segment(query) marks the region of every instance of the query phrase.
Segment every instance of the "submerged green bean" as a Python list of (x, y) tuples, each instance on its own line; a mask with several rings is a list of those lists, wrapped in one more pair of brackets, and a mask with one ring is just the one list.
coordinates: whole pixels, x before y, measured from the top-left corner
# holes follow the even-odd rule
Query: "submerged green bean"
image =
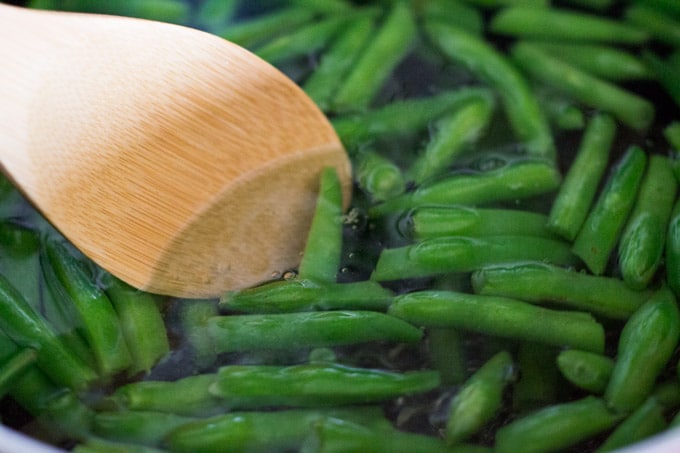
[(664, 408), (655, 398), (651, 397), (644, 402), (624, 420), (615, 429), (598, 449), (599, 452), (613, 451), (636, 443), (664, 430), (668, 425), (663, 412)]
[(557, 364), (560, 371), (567, 380), (578, 387), (595, 394), (600, 394), (604, 393), (612, 372), (614, 365), (614, 360), (606, 356), (586, 351), (582, 351), (574, 349), (561, 351), (557, 357)]
[(390, 314), (419, 326), (434, 327), (453, 327), (505, 338), (519, 339), (562, 347), (566, 346), (601, 353), (604, 349), (604, 328), (588, 314), (580, 312), (558, 311), (535, 306), (518, 300), (493, 296), (485, 296), (447, 291), (428, 290), (410, 293), (396, 297), (389, 310)]
[(402, 194), (406, 188), (405, 178), (400, 168), (391, 160), (379, 154), (373, 150), (368, 149), (359, 152), (354, 156), (355, 177), (359, 187), (367, 193), (373, 200), (378, 201), (386, 200)]

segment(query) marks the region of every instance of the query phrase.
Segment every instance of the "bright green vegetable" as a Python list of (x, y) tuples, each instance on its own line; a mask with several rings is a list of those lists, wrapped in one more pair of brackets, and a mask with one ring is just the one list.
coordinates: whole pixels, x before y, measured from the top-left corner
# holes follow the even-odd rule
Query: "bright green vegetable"
[(276, 10), (267, 14), (244, 20), (236, 24), (230, 24), (226, 26), (224, 30), (216, 33), (219, 36), (246, 48), (252, 48), (259, 44), (268, 41), (297, 28), (312, 21), (315, 16), (314, 12), (305, 8), (293, 7)]
[(676, 19), (664, 12), (655, 9), (639, 2), (626, 8), (625, 17), (628, 21), (643, 30), (645, 30), (655, 39), (671, 46), (680, 46), (680, 19)]
[(15, 353), (10, 357), (0, 363), (0, 397), (4, 397), (12, 387), (17, 380), (21, 378), (28, 368), (37, 362), (37, 354), (36, 350), (28, 348), (24, 348)]
[(501, 296), (515, 298), (537, 304), (555, 304), (561, 306), (590, 312), (596, 315), (614, 319), (626, 319), (645, 303), (651, 295), (651, 291), (638, 291), (630, 289), (625, 283), (618, 279), (605, 276), (596, 276), (541, 262), (533, 262), (485, 267), (475, 272), (472, 277), (473, 290), (479, 294)]
[(632, 146), (624, 154), (613, 169), (595, 204), (592, 208), (573, 244), (572, 250), (585, 262), (591, 272), (600, 276), (605, 270), (611, 253), (617, 242), (635, 202), (639, 186), (642, 180), (647, 162), (647, 158), (644, 152), (638, 147)]
[(464, 342), (465, 333), (453, 328), (431, 328), (427, 330), (427, 341), (429, 357), (433, 367), (439, 372), (442, 385), (448, 386), (461, 384), (467, 376), (467, 371), (468, 367), (465, 347)]
[(632, 411), (648, 397), (657, 378), (673, 353), (680, 337), (680, 315), (675, 298), (669, 288), (662, 288), (655, 293), (650, 300), (637, 310), (626, 323), (620, 335), (616, 360), (610, 381), (607, 386), (604, 397), (610, 407), (623, 413)]
[(567, 380), (578, 387), (596, 394), (603, 394), (610, 378), (614, 365), (614, 361), (610, 358), (606, 356), (586, 351), (582, 351), (574, 349), (561, 351), (557, 357), (557, 364), (560, 371)]
[(360, 188), (366, 192), (373, 200), (380, 201), (390, 199), (403, 193), (406, 187), (405, 179), (400, 168), (389, 159), (379, 154), (373, 150), (367, 149), (368, 150), (359, 151), (354, 157), (355, 178)]
[(469, 69), (476, 76), (493, 87), (501, 98), (508, 119), (519, 140), (531, 155), (552, 158), (555, 154), (554, 144), (549, 126), (528, 83), (500, 52), (478, 37), (439, 21), (432, 21), (425, 24), (427, 35), (447, 57)]
[(642, 131), (646, 130), (653, 121), (655, 113), (654, 105), (645, 99), (616, 85), (589, 74), (528, 42), (521, 42), (514, 45), (511, 50), (512, 60), (532, 77), (537, 79), (572, 97), (585, 105), (610, 113), (623, 123), (632, 128)]
[(487, 266), (526, 261), (545, 261), (561, 265), (572, 265), (578, 263), (568, 244), (558, 240), (540, 237), (504, 235), (500, 236), (466, 237), (460, 236), (438, 237), (423, 240), (414, 244), (396, 248), (383, 249), (370, 279), (377, 281), (386, 281), (431, 276), (454, 272), (470, 272)]
[(102, 411), (95, 414), (92, 421), (92, 431), (96, 436), (118, 442), (143, 445), (151, 447), (157, 447), (161, 446), (163, 439), (171, 430), (195, 420), (195, 418), (163, 412), (123, 410), (119, 411)]
[(674, 205), (669, 222), (666, 239), (665, 256), (665, 260), (666, 280), (669, 286), (674, 292), (676, 297), (680, 297), (680, 199)]
[(478, 332), (489, 335), (531, 341), (561, 347), (567, 346), (602, 353), (604, 348), (604, 328), (587, 313), (559, 311), (539, 307), (516, 300), (503, 297), (474, 295), (449, 291), (424, 290), (397, 296), (389, 310), (390, 314), (419, 326), (432, 327), (449, 327)]
[(502, 405), (503, 389), (513, 380), (513, 361), (511, 355), (507, 352), (503, 351), (492, 357), (467, 380), (452, 400), (448, 409), (448, 418), (444, 435), (447, 444), (457, 444), (467, 439), (474, 434), (493, 418)]
[(228, 292), (223, 295), (219, 304), (221, 308), (238, 312), (251, 313), (281, 313), (301, 311), (326, 310), (370, 310), (383, 311), (387, 309), (393, 295), (391, 291), (372, 281), (364, 281), (348, 283), (330, 283), (296, 278), (292, 279), (272, 282), (259, 286), (242, 290)]
[(667, 157), (659, 155), (651, 155), (649, 161), (646, 172), (641, 184), (637, 199), (621, 237), (618, 250), (619, 260), (619, 266), (623, 279), (631, 288), (639, 290), (646, 288), (654, 276), (661, 263), (664, 251), (666, 233), (677, 191), (677, 184), (672, 167)]
[(643, 403), (624, 420), (617, 427), (607, 438), (605, 442), (597, 450), (602, 452), (613, 451), (634, 444), (664, 430), (668, 425), (663, 412), (664, 408), (657, 400), (651, 397)]
[(251, 365), (228, 365), (218, 369), (216, 382), (210, 386), (211, 395), (224, 399), (226, 405), (233, 408), (242, 409), (264, 408), (281, 406), (288, 407), (317, 407), (375, 403), (379, 403), (402, 396), (407, 396), (430, 391), (438, 387), (440, 380), (437, 371), (415, 371), (400, 373), (383, 370), (353, 367), (329, 363), (313, 363), (291, 366)]
[(548, 228), (568, 240), (574, 240), (587, 216), (598, 189), (600, 181), (605, 173), (616, 130), (616, 124), (610, 116), (605, 114), (598, 114), (590, 121), (585, 131), (576, 155), (553, 202), (547, 223)]
[(612, 427), (622, 418), (611, 411), (603, 400), (592, 396), (588, 396), (579, 400), (545, 407), (533, 413), (518, 419), (504, 426), (497, 431), (494, 451), (500, 453), (514, 453), (520, 451), (528, 453), (555, 451), (564, 449), (596, 434), (604, 432)]

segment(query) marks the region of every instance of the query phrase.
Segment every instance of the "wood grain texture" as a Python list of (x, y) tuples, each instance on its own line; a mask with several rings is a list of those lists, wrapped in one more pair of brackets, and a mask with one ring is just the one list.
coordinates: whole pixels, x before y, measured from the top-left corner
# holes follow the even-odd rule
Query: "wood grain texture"
[(245, 287), (270, 278), (272, 273), (296, 267), (311, 219), (321, 168), (336, 166), (349, 201), (351, 181), (349, 161), (331, 125), (308, 97), (279, 71), (243, 49), (214, 36), (188, 28), (137, 19), (32, 11), (0, 5), (0, 43), (4, 68), (0, 72), (0, 160), (6, 172), (42, 212), (74, 244), (104, 268), (137, 287), (159, 293), (185, 297), (215, 296), (227, 289)]

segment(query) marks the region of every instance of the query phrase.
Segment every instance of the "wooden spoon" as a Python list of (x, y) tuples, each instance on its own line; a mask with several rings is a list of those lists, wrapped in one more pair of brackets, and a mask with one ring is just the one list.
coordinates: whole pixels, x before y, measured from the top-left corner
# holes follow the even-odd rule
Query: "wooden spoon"
[(336, 167), (349, 201), (350, 163), (330, 123), (302, 90), (272, 66), (247, 51), (216, 36), (184, 27), (136, 19), (109, 16), (35, 11), (0, 4), (0, 100), (0, 161), (6, 173), (55, 227), (100, 266), (134, 286), (155, 293), (194, 298), (216, 296), (226, 290), (253, 285), (298, 265), (315, 205), (320, 172), (326, 166)]

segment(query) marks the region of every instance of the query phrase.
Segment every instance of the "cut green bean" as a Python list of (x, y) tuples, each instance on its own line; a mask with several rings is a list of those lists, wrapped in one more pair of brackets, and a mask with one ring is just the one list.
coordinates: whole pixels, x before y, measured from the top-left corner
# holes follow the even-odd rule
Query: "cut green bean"
[(524, 236), (555, 237), (546, 227), (548, 217), (544, 214), (529, 211), (509, 209), (477, 208), (465, 206), (424, 206), (416, 208), (400, 221), (399, 228), (404, 236), (420, 240), (434, 237), (449, 236), (465, 236), (476, 237), (481, 236), (510, 235)]
[(470, 237), (456, 236), (426, 239), (415, 244), (395, 248), (385, 249), (381, 253), (371, 279), (377, 281), (387, 281), (430, 276), (453, 272), (470, 272), (487, 266), (528, 261), (545, 261), (560, 265), (574, 265), (579, 261), (571, 252), (568, 243), (543, 237), (499, 235), (499, 236)]
[(458, 110), (447, 115), (435, 122), (431, 138), (422, 153), (412, 164), (408, 172), (409, 178), (416, 184), (421, 184), (425, 181), (446, 172), (460, 154), (465, 151), (472, 144), (477, 141), (487, 127), (493, 111), (493, 104), (486, 99), (481, 98), (463, 106)]
[(606, 80), (619, 81), (646, 79), (652, 78), (653, 74), (644, 62), (638, 56), (612, 46), (604, 45), (581, 43), (547, 42), (535, 42), (531, 43), (544, 52), (553, 55), (558, 55), (560, 59), (588, 73)]
[(132, 358), (128, 349), (120, 322), (111, 302), (102, 289), (96, 285), (84, 266), (67, 248), (64, 244), (51, 239), (46, 245), (48, 258), (58, 278), (73, 302), (80, 318), (83, 335), (88, 343), (95, 357), (100, 374), (104, 376), (109, 376), (126, 369), (132, 364)]
[(8, 359), (4, 361), (0, 364), (0, 397), (4, 397), (8, 392), (16, 381), (21, 378), (25, 371), (35, 363), (37, 359), (37, 351), (29, 348), (24, 348), (17, 352)]
[(668, 425), (663, 412), (663, 407), (654, 397), (648, 399), (643, 403), (624, 420), (615, 429), (607, 438), (603, 444), (598, 448), (598, 452), (605, 452), (612, 451), (629, 446), (654, 435), (666, 429)]
[(462, 2), (454, 0), (429, 0), (418, 3), (418, 14), (423, 17), (425, 21), (442, 21), (460, 27), (466, 31), (477, 35), (481, 35), (484, 29), (484, 19), (481, 12), (477, 9)]
[(444, 435), (447, 444), (457, 444), (466, 440), (478, 431), (496, 415), (497, 411), (501, 408), (504, 388), (513, 380), (513, 361), (511, 356), (507, 351), (502, 351), (491, 358), (468, 379), (451, 401), (448, 410), (448, 418)]
[(391, 291), (372, 281), (363, 281), (347, 283), (328, 283), (296, 278), (289, 280), (276, 281), (259, 286), (242, 290), (228, 292), (223, 295), (219, 304), (221, 308), (246, 313), (282, 313), (302, 311), (327, 310), (367, 310), (386, 311), (393, 295)]
[(438, 21), (425, 23), (425, 29), (429, 37), (444, 54), (453, 61), (466, 67), (478, 77), (496, 89), (502, 100), (507, 117), (517, 137), (531, 155), (554, 159), (555, 149), (549, 125), (528, 83), (501, 53), (480, 38)]
[(223, 403), (209, 392), (209, 388), (216, 380), (216, 374), (200, 374), (183, 378), (173, 381), (138, 381), (118, 387), (115, 391), (106, 401), (106, 407), (133, 411), (158, 412), (189, 416), (199, 416), (203, 417), (213, 415), (224, 409)]
[(647, 165), (647, 157), (641, 148), (632, 145), (620, 159), (611, 172), (605, 186), (591, 210), (573, 244), (572, 250), (585, 262), (591, 272), (597, 275), (602, 275), (608, 263), (610, 255), (616, 245), (632, 208)]
[(618, 352), (612, 375), (605, 392), (605, 400), (614, 410), (625, 413), (633, 410), (647, 398), (652, 391), (655, 382), (664, 367), (668, 362), (678, 342), (680, 335), (680, 316), (675, 298), (670, 290), (664, 287), (656, 292), (649, 301), (636, 311), (626, 323), (619, 338)]
[(676, 19), (661, 11), (647, 5), (639, 3), (628, 6), (625, 11), (624, 16), (628, 21), (641, 29), (646, 31), (656, 40), (671, 46), (680, 46), (680, 19)]
[(442, 385), (449, 386), (461, 384), (467, 376), (467, 365), (466, 350), (463, 339), (463, 333), (456, 329), (448, 328), (430, 328), (427, 332), (427, 336), (428, 354), (433, 367), (439, 372)]
[(670, 59), (664, 59), (657, 54), (649, 50), (643, 51), (643, 60), (647, 63), (654, 73), (659, 83), (670, 96), (676, 105), (680, 106), (680, 79), (679, 72), (680, 64)]
[(322, 54), (318, 65), (306, 80), (302, 86), (305, 91), (323, 111), (330, 111), (333, 96), (363, 49), (375, 31), (375, 23), (373, 17), (363, 17), (351, 22), (331, 44), (327, 50)]
[(315, 52), (324, 47), (337, 35), (341, 28), (345, 26), (350, 19), (341, 15), (337, 17), (330, 17), (303, 25), (255, 49), (255, 53), (260, 57), (273, 64), (280, 64), (288, 60), (299, 57), (305, 57)]
[(560, 379), (560, 374), (555, 362), (555, 357), (559, 348), (554, 346), (530, 341), (521, 341), (516, 352), (516, 364), (518, 371), (518, 379), (512, 386), (512, 409), (518, 413), (527, 413), (548, 405), (555, 403), (559, 400), (564, 383)]
[(224, 400), (228, 407), (239, 409), (250, 409), (282, 406), (287, 407), (314, 407), (335, 406), (385, 402), (394, 398), (428, 392), (439, 386), (440, 382), (439, 373), (430, 370), (399, 373), (376, 369), (362, 368), (326, 363), (312, 363), (290, 366), (254, 365), (230, 365), (222, 367), (218, 370), (216, 382), (210, 387), (211, 394)]
[(635, 26), (592, 14), (557, 8), (534, 8), (522, 6), (504, 8), (492, 18), (490, 28), (493, 33), (522, 37), (538, 38), (548, 40), (559, 40), (607, 42), (626, 44), (643, 44), (649, 39), (648, 33)]
[(431, 205), (479, 205), (507, 201), (515, 201), (552, 192), (559, 187), (561, 176), (557, 168), (551, 163), (544, 160), (519, 159), (506, 161), (497, 168), (487, 171), (456, 173), (442, 179), (420, 186), (414, 191), (375, 206), (368, 211), (370, 215), (377, 216), (402, 210), (408, 210), (418, 206)]
[(611, 411), (603, 400), (592, 396), (588, 396), (579, 400), (546, 407), (514, 421), (498, 430), (496, 436), (495, 452), (502, 453), (514, 453), (521, 451), (526, 453), (556, 451), (565, 449), (596, 434), (604, 432), (613, 427), (622, 418)]
[(298, 274), (301, 278), (308, 278), (322, 282), (334, 282), (339, 269), (342, 250), (343, 192), (336, 170), (330, 167), (323, 169), (316, 207), (299, 267)]
[(618, 251), (619, 259), (619, 266), (623, 279), (630, 288), (639, 290), (646, 288), (654, 276), (661, 263), (663, 256), (668, 225), (677, 191), (677, 184), (674, 173), (668, 158), (661, 155), (651, 155), (636, 201), (625, 228), (621, 235)]
[(457, 109), (471, 101), (482, 98), (492, 101), (493, 93), (486, 88), (473, 86), (443, 92), (432, 96), (418, 99), (410, 99), (394, 102), (382, 107), (359, 114), (346, 115), (331, 119), (334, 128), (350, 153), (356, 152), (356, 147), (364, 142), (374, 140), (380, 137), (410, 135), (421, 132), (434, 120), (446, 113)]
[(416, 292), (396, 297), (388, 313), (419, 326), (432, 327), (450, 327), (473, 331), (495, 336), (536, 342), (561, 347), (571, 347), (599, 353), (604, 351), (604, 328), (588, 314), (580, 312), (550, 310), (513, 299), (493, 296), (485, 296), (454, 292), (429, 290)]
[(398, 1), (393, 3), (391, 9), (380, 26), (376, 34), (369, 42), (367, 46), (356, 61), (344, 82), (339, 88), (333, 99), (332, 104), (334, 111), (361, 111), (368, 108), (382, 86), (399, 62), (403, 60), (410, 51), (416, 39), (416, 25), (410, 9), (405, 2)]
[(390, 199), (402, 194), (405, 190), (406, 186), (405, 179), (400, 168), (389, 159), (379, 154), (373, 150), (368, 149), (363, 151), (359, 151), (354, 157), (355, 177), (360, 188), (366, 192), (372, 200), (379, 201)]
[(214, 317), (208, 320), (205, 333), (213, 341), (215, 352), (228, 352), (253, 350), (292, 349), (322, 347), (356, 344), (373, 341), (393, 341), (410, 343), (419, 341), (422, 335), (420, 330), (401, 320), (378, 312), (364, 311), (328, 311), (285, 314), (243, 315), (222, 316)]
[(665, 127), (663, 133), (666, 140), (671, 147), (676, 151), (680, 151), (680, 121), (673, 121)]
[(167, 450), (160, 449), (146, 446), (121, 442), (111, 441), (91, 436), (82, 443), (76, 445), (72, 451), (75, 453), (167, 453)]
[(111, 301), (121, 322), (121, 326), (126, 343), (132, 357), (132, 366), (128, 372), (132, 374), (139, 372), (149, 372), (153, 366), (169, 353), (170, 348), (167, 332), (158, 306), (159, 302), (153, 295), (138, 290), (110, 275), (106, 283), (106, 293)]
[(573, 241), (577, 235), (586, 218), (608, 164), (610, 152), (616, 132), (616, 124), (610, 116), (605, 114), (598, 114), (590, 121), (585, 131), (575, 158), (553, 202), (547, 223), (548, 228), (568, 240)]
[(511, 50), (511, 56), (518, 65), (531, 76), (589, 106), (611, 114), (631, 128), (643, 131), (647, 129), (654, 119), (655, 111), (653, 104), (638, 95), (623, 89), (614, 84), (589, 74), (566, 62), (543, 51), (537, 46), (528, 42), (521, 42), (514, 45)]
[(585, 311), (608, 318), (625, 320), (647, 301), (652, 293), (648, 291), (639, 291), (631, 289), (619, 279), (603, 276), (596, 276), (540, 262), (485, 267), (475, 272), (472, 277), (472, 284), (475, 292), (479, 294), (501, 296), (515, 298), (537, 304), (556, 304), (566, 308), (571, 308)]
[(239, 1), (237, 0), (204, 0), (200, 5), (196, 14), (197, 21), (210, 31), (216, 30), (218, 26), (222, 26), (232, 20), (237, 10)]
[(574, 349), (570, 349), (560, 352), (557, 358), (557, 365), (563, 376), (571, 383), (580, 388), (595, 394), (603, 394), (610, 378), (614, 365), (614, 360), (606, 356), (586, 351), (582, 351)]
[[(172, 452), (185, 452), (196, 453), (222, 451), (226, 449), (231, 452), (279, 451), (298, 451), (307, 436), (311, 434), (313, 424), (328, 416), (347, 417), (350, 421), (355, 415), (351, 412), (358, 412), (361, 418), (366, 418), (361, 409), (349, 409), (343, 410), (333, 409), (325, 410), (302, 409), (264, 412), (233, 412), (194, 422), (182, 426), (172, 431), (166, 439), (166, 443)], [(369, 409), (371, 415), (376, 416), (376, 412)]]
[(466, 3), (480, 7), (485, 8), (497, 8), (510, 6), (517, 5), (525, 5), (537, 7), (544, 7), (549, 6), (549, 0), (462, 0)]
[(216, 34), (243, 47), (252, 48), (261, 43), (275, 38), (291, 30), (293, 30), (313, 20), (315, 16), (314, 12), (307, 8), (293, 7), (276, 10), (265, 15), (257, 16), (240, 22), (236, 24), (230, 24)]
[(96, 436), (118, 442), (144, 445), (154, 447), (160, 447), (164, 438), (171, 430), (195, 420), (195, 418), (162, 412), (123, 410), (121, 411), (102, 411), (95, 414), (92, 421), (92, 431)]
[(0, 328), (17, 344), (22, 347), (33, 348), (38, 351), (37, 363), (43, 371), (58, 383), (74, 389), (81, 390), (89, 386), (96, 378), (95, 372), (75, 354), (62, 343), (50, 326), (40, 315), (33, 310), (23, 297), (4, 277), (0, 276)]
[(351, 12), (354, 6), (349, 0), (293, 0), (289, 3), (302, 7), (311, 9), (319, 13), (328, 14)]

